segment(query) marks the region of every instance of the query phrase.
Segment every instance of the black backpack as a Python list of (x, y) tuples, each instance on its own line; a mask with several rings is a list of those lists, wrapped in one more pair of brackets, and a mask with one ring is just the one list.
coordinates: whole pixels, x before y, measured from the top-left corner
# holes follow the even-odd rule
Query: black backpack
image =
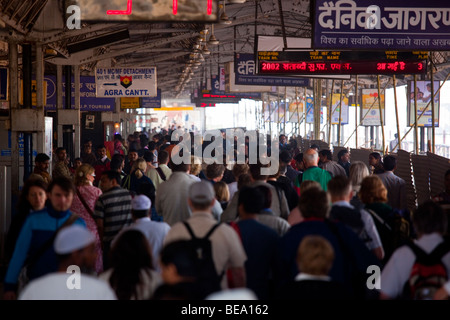
[(209, 238), (220, 224), (220, 223), (215, 224), (207, 233), (203, 238), (196, 237), (188, 223), (185, 221), (183, 222), (192, 238), (189, 241), (191, 247), (195, 254), (196, 259), (195, 263), (197, 271), (197, 280), (200, 286), (201, 292), (205, 296), (211, 293), (221, 291), (221, 281), (225, 272), (223, 272), (219, 275), (216, 270), (212, 255), (212, 244)]

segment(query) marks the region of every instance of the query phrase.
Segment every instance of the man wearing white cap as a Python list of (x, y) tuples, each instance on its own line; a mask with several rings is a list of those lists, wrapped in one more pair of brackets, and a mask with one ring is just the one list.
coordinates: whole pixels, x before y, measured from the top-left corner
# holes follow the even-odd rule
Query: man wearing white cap
[(151, 206), (151, 201), (146, 195), (137, 195), (131, 200), (132, 210), (132, 217), (134, 222), (129, 226), (122, 229), (122, 231), (115, 238), (113, 242), (126, 230), (132, 229), (141, 231), (147, 239), (152, 250), (153, 265), (156, 271), (160, 271), (159, 260), (159, 254), (162, 247), (164, 239), (171, 227), (165, 222), (150, 221), (149, 213)]
[[(225, 273), (229, 270), (230, 276), (227, 283), (227, 276), (223, 276), (221, 284), (222, 289), (226, 289), (229, 287), (245, 287), (246, 281), (244, 264), (247, 257), (241, 242), (236, 232), (227, 224), (221, 223), (214, 231), (209, 238), (212, 248), (212, 256), (216, 270), (219, 275)], [(206, 181), (194, 182), (189, 188), (188, 197), (188, 202), (193, 215), (186, 221), (191, 228), (195, 236), (199, 238), (204, 237), (217, 223), (212, 213), (212, 208), (215, 201), (215, 193), (211, 183)], [(172, 226), (165, 239), (164, 244), (179, 240), (190, 240), (191, 236), (183, 222), (178, 222)]]
[(95, 241), (95, 237), (90, 231), (83, 227), (78, 225), (73, 225), (60, 230), (57, 235), (54, 242), (54, 248), (59, 260), (59, 267), (57, 272), (50, 273), (31, 282), (26, 286), (19, 296), (19, 300), (117, 300), (114, 292), (107, 283), (85, 273), (81, 273), (82, 270), (94, 270), (96, 258)]

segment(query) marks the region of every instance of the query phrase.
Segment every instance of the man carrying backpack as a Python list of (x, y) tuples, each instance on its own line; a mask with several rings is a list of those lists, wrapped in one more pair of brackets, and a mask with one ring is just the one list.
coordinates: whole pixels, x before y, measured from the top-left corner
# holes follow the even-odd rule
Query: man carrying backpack
[[(188, 198), (188, 203), (184, 204), (190, 206), (192, 212), (192, 216), (186, 220), (173, 225), (171, 229), (167, 234), (164, 243), (165, 245), (177, 240), (192, 240), (192, 246), (196, 248), (200, 260), (204, 256), (206, 261), (199, 261), (200, 268), (205, 268), (198, 273), (203, 277), (204, 282), (207, 281), (206, 277), (210, 277), (211, 281), (215, 281), (217, 275), (220, 279), (220, 288), (223, 289), (241, 287), (245, 287), (246, 283), (246, 277), (244, 265), (247, 258), (242, 244), (237, 234), (229, 225), (222, 223), (218, 225), (212, 214), (212, 210), (215, 200), (215, 193), (211, 183), (204, 181), (194, 183), (189, 187)], [(216, 274), (213, 274), (208, 267), (209, 263), (208, 259), (212, 259), (215, 267)]]
[(442, 237), (446, 233), (447, 225), (447, 217), (441, 207), (431, 201), (426, 201), (418, 207), (413, 216), (413, 223), (418, 239), (398, 248), (392, 255), (382, 272), (381, 277), (381, 288), (380, 299), (396, 299), (400, 298), (414, 300), (432, 299), (436, 291), (444, 285), (449, 280), (450, 268), (450, 243)]

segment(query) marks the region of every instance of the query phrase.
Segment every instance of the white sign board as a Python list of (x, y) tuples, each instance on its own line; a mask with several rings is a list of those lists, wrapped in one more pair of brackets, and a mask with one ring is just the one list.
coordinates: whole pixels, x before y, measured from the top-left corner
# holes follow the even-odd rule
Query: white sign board
[(96, 97), (153, 97), (157, 96), (157, 82), (156, 67), (143, 67), (141, 68), (96, 68), (95, 72), (96, 90)]

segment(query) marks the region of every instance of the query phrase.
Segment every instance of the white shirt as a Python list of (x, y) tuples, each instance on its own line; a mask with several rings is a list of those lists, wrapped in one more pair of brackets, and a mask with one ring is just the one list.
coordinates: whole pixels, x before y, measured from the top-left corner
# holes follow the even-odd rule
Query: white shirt
[[(377, 230), (373, 219), (371, 215), (365, 209), (360, 209), (361, 217), (364, 225), (364, 229), (369, 237), (370, 237), (371, 241), (365, 242), (366, 247), (370, 250), (380, 247), (382, 247), (382, 243), (379, 234)], [(338, 201), (334, 203), (333, 202), (333, 206), (341, 206), (353, 209), (355, 208), (352, 205), (345, 201)]]
[(238, 191), (237, 182), (236, 180), (235, 182), (233, 182), (228, 184), (229, 192), (229, 197), (230, 195), (229, 199), (232, 199), (235, 193), (236, 192)]
[(28, 284), (21, 293), (18, 298), (20, 300), (117, 300), (115, 293), (107, 283), (89, 275), (85, 274), (80, 274), (80, 289), (69, 289), (67, 283), (68, 279), (70, 284), (75, 284), (76, 280), (72, 281), (68, 278), (75, 275), (61, 272), (54, 272), (35, 279)]
[[(244, 268), (244, 264), (247, 259), (247, 257), (241, 241), (235, 230), (225, 223), (223, 223), (211, 234), (210, 238), (212, 245), (212, 256), (216, 267), (216, 271), (220, 274), (225, 270), (231, 267), (240, 267)], [(217, 223), (212, 214), (208, 212), (194, 212), (190, 218), (187, 221), (192, 229), (196, 237), (204, 237), (209, 230)], [(178, 222), (171, 228), (164, 241), (164, 245), (179, 240), (188, 240), (192, 238), (185, 226), (182, 222)], [(224, 290), (228, 288), (226, 273), (222, 279), (221, 285)]]
[[(415, 261), (415, 255), (409, 246), (403, 246), (394, 251), (394, 252), (383, 270), (381, 274), (381, 291), (391, 298), (398, 298), (403, 292), (403, 288), (408, 279)], [(432, 252), (435, 247), (443, 241), (443, 237), (437, 233), (433, 233), (431, 234), (423, 235), (420, 239), (415, 240), (415, 244), (428, 253)], [(450, 274), (450, 252), (443, 256), (442, 260), (447, 269), (447, 273)]]

